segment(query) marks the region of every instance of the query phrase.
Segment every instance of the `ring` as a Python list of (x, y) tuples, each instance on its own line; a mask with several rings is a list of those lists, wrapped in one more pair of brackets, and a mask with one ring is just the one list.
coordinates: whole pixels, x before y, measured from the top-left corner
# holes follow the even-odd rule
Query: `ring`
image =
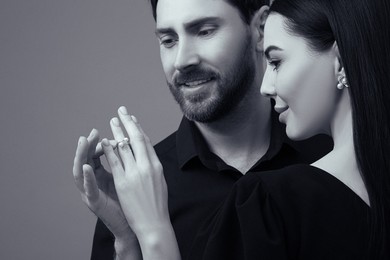
[(122, 148), (124, 148), (122, 147), (126, 144), (129, 145), (130, 143), (129, 138), (125, 137), (122, 141), (118, 142), (118, 146)]

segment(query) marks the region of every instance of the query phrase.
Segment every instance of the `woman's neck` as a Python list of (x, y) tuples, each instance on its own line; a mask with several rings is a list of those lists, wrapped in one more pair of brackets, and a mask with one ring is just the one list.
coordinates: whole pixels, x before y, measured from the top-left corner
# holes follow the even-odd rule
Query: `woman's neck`
[(364, 181), (360, 172), (356, 156), (353, 135), (353, 122), (349, 96), (347, 90), (344, 92), (337, 107), (330, 127), (332, 136), (334, 143), (334, 147), (332, 151), (322, 158), (312, 164), (314, 166), (324, 170), (331, 174), (342, 182), (352, 190), (364, 201), (369, 205), (369, 200), (367, 190), (364, 184)]

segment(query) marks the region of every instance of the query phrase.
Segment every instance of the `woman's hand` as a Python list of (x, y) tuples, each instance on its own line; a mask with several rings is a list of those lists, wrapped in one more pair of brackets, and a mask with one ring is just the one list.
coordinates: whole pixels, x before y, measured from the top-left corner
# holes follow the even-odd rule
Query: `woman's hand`
[[(121, 107), (118, 112), (120, 120), (114, 117), (110, 122), (111, 127), (115, 140), (119, 142), (118, 147), (118, 151), (119, 157), (115, 154), (107, 139), (102, 140), (102, 146), (113, 175), (116, 191), (124, 214), (131, 228), (135, 232), (140, 243), (144, 259), (180, 259), (180, 257), (174, 232), (169, 219), (167, 186), (164, 178), (162, 166), (153, 148), (149, 139), (144, 133), (137, 121), (135, 117), (129, 115), (125, 107)], [(126, 137), (122, 130), (120, 122), (121, 121), (128, 135), (128, 142), (124, 141)]]
[(131, 254), (138, 257), (133, 257), (133, 259), (141, 259), (140, 251), (137, 239), (134, 233), (129, 226), (120, 206), (111, 173), (107, 172), (100, 163), (100, 159), (95, 154), (95, 149), (99, 140), (99, 134), (97, 130), (93, 129), (88, 138), (80, 137), (74, 160), (73, 173), (76, 185), (81, 194), (82, 200), (96, 216), (102, 220), (115, 237), (117, 245), (126, 243), (131, 249)]

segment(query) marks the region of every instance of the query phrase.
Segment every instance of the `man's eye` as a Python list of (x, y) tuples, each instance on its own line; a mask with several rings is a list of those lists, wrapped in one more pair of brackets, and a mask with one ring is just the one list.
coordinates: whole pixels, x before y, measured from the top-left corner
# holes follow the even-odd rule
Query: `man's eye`
[(215, 30), (214, 28), (209, 28), (207, 29), (203, 29), (199, 31), (198, 35), (201, 36), (207, 36), (213, 33)]
[(165, 38), (167, 39), (162, 39), (160, 40), (160, 44), (166, 48), (171, 48), (176, 42), (177, 41), (171, 38)]

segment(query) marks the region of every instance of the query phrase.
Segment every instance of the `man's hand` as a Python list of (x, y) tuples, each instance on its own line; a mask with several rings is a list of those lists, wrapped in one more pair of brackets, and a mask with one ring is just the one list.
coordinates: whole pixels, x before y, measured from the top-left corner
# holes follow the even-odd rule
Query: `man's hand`
[[(88, 138), (80, 137), (74, 160), (73, 173), (76, 185), (80, 192), (83, 201), (96, 216), (101, 219), (116, 238), (116, 244), (127, 244), (131, 247), (133, 252), (140, 256), (134, 259), (141, 259), (140, 251), (137, 239), (134, 233), (129, 226), (120, 206), (111, 173), (107, 172), (100, 163), (100, 159), (95, 154), (95, 150), (100, 137), (97, 130), (93, 129)], [(136, 246), (138, 253), (133, 250)]]

